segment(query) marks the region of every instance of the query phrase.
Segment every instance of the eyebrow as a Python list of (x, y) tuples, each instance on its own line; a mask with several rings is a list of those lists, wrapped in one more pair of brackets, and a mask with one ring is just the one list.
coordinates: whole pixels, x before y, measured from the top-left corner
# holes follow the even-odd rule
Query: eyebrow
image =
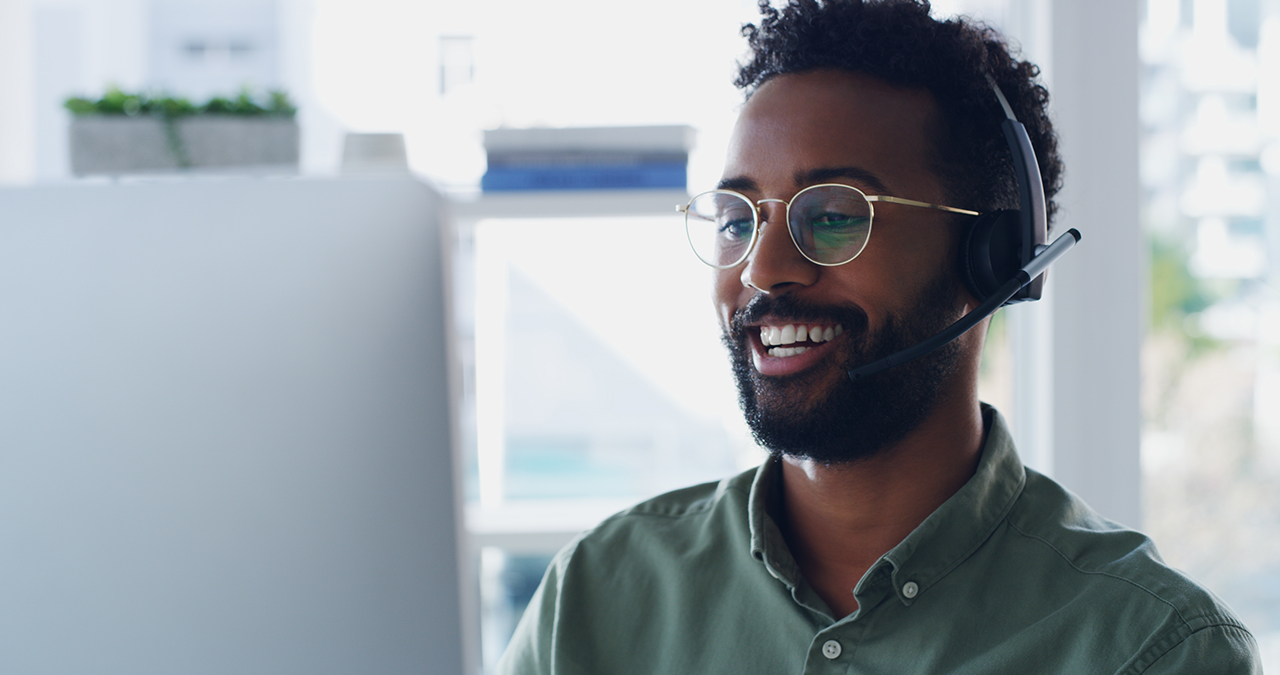
[(751, 179), (744, 176), (729, 178), (724, 178), (718, 183), (716, 189), (723, 190), (731, 190), (739, 192), (754, 192), (758, 191), (757, 184)]
[(798, 172), (795, 178), (798, 185), (805, 184), (805, 185), (830, 182), (836, 179), (844, 178), (863, 185), (876, 192), (883, 193), (888, 192), (888, 188), (884, 184), (874, 173), (858, 167), (848, 166), (846, 167), (818, 168), (803, 173)]
[[(877, 193), (885, 193), (889, 190), (874, 173), (859, 167), (846, 166), (842, 167), (826, 167), (797, 172), (793, 178), (797, 187), (831, 182), (837, 179), (845, 179), (862, 185)], [(758, 192), (759, 188), (753, 179), (745, 176), (738, 176), (722, 179), (717, 186), (717, 189), (745, 192)]]

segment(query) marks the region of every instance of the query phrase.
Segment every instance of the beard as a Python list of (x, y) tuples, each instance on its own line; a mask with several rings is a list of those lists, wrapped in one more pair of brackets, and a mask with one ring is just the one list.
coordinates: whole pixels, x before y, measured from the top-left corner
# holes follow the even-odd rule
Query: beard
[[(857, 306), (817, 307), (795, 301), (789, 294), (776, 297), (759, 295), (735, 314), (723, 337), (730, 354), (742, 408), (756, 441), (774, 456), (784, 455), (826, 464), (850, 464), (877, 455), (915, 430), (938, 406), (944, 381), (957, 370), (962, 351), (955, 340), (920, 358), (853, 382), (846, 372), (911, 346), (945, 328), (961, 315), (955, 308), (956, 286), (948, 275), (939, 275), (919, 294), (905, 315), (889, 314), (880, 328), (870, 331), (866, 314)], [(764, 377), (754, 369), (749, 341), (752, 331), (746, 324), (771, 315), (796, 323), (841, 324), (846, 332), (837, 352), (807, 371), (781, 377)]]

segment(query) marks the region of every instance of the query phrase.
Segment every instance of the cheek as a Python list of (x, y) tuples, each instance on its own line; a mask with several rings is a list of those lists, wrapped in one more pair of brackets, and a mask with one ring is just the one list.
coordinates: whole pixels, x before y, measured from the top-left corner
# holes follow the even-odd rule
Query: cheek
[(938, 261), (944, 259), (951, 244), (950, 238), (927, 230), (932, 228), (932, 223), (928, 223), (929, 228), (912, 223), (906, 224), (892, 223), (873, 231), (866, 252), (872, 252), (872, 244), (875, 244), (874, 253), (891, 263), (906, 270), (926, 266), (935, 269)]
[(858, 260), (866, 259), (867, 266), (884, 271), (883, 275), (868, 275), (903, 290), (914, 288), (940, 274), (955, 275), (957, 255), (958, 237), (946, 236), (930, 236), (916, 228), (885, 228), (872, 234), (872, 242), (878, 244), (873, 252), (871, 245)]
[(741, 298), (745, 289), (741, 282), (741, 268), (732, 268), (725, 270), (717, 270), (713, 273), (712, 290), (712, 299), (716, 312), (717, 317), (722, 327), (727, 327), (734, 311), (740, 306)]

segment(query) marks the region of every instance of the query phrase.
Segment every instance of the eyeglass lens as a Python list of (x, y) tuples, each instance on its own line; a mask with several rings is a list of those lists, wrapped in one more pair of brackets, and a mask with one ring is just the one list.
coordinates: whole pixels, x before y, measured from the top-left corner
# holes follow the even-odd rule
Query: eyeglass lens
[[(788, 225), (793, 241), (806, 258), (821, 265), (837, 265), (850, 261), (860, 253), (867, 243), (871, 224), (871, 206), (861, 192), (845, 186), (824, 185), (805, 189), (794, 197), (788, 210)], [(686, 228), (690, 242), (699, 258), (709, 265), (721, 268), (736, 266), (746, 258), (757, 235), (755, 224), (755, 206), (743, 196), (728, 191), (714, 191), (697, 195), (686, 210)]]
[(745, 259), (756, 236), (756, 214), (754, 205), (740, 195), (730, 192), (714, 191), (697, 195), (686, 210), (686, 227), (689, 241), (698, 257), (707, 264), (716, 267), (731, 267)]

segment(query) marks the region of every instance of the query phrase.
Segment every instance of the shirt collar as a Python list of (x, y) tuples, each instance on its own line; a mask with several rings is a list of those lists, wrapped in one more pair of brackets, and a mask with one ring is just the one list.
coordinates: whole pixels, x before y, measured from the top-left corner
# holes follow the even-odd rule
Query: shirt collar
[[(903, 603), (910, 604), (922, 595), (945, 574), (968, 558), (991, 534), (1013, 506), (1025, 483), (1025, 470), (1019, 459), (1006, 423), (997, 410), (983, 404), (983, 412), (988, 431), (976, 472), (968, 482), (868, 571), (855, 593), (867, 582), (878, 577), (885, 566), (889, 566), (895, 592)], [(770, 459), (758, 470), (751, 486), (748, 503), (752, 555), (763, 563), (772, 575), (794, 590), (800, 578), (799, 570), (770, 512), (770, 505), (777, 501), (781, 473), (776, 459)]]
[(781, 471), (778, 458), (771, 456), (757, 471), (751, 485), (748, 502), (749, 519), (751, 538), (751, 554), (758, 560), (762, 562), (771, 575), (783, 582), (789, 588), (794, 589), (800, 576), (798, 568), (772, 515), (772, 508), (780, 501)]

